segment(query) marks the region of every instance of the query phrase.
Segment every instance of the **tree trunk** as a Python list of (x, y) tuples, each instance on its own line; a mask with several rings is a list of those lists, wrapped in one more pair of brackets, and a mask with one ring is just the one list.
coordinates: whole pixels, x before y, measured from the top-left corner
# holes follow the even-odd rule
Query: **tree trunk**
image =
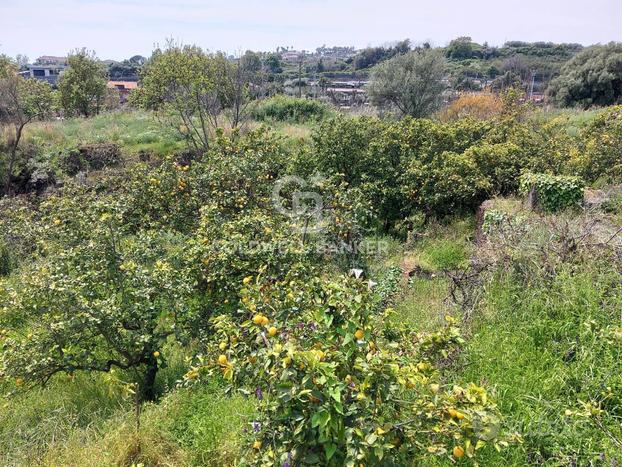
[(154, 401), (156, 398), (155, 383), (158, 370), (158, 363), (156, 357), (149, 357), (146, 363), (147, 365), (144, 376), (144, 379), (141, 392), (141, 399), (144, 401)]
[(17, 151), (21, 138), (24, 125), (17, 125), (15, 133), (15, 140), (11, 146), (9, 158), (9, 164), (8, 164), (5, 182), (5, 195), (9, 196), (11, 191), (11, 178), (15, 163), (17, 155)]

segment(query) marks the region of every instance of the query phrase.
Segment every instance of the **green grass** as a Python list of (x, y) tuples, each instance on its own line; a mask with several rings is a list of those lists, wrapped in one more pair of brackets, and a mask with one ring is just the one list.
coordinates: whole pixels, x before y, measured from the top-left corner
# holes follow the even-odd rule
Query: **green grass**
[[(473, 333), (462, 356), (462, 378), (466, 381), (484, 382), (493, 389), (507, 427), (522, 434), (525, 444), (510, 449), (503, 457), (509, 465), (544, 463), (548, 465), (585, 465), (602, 456), (610, 462), (620, 456), (621, 448), (613, 439), (622, 440), (622, 397), (622, 349), (618, 343), (607, 341), (606, 337), (609, 328), (621, 325), (620, 308), (622, 292), (606, 274), (585, 272), (579, 274), (561, 273), (550, 283), (531, 281), (529, 289), (511, 278), (500, 279), (491, 285), (486, 296), (486, 306), (477, 317), (473, 326)], [(599, 401), (606, 412), (599, 416), (587, 417), (574, 415), (581, 407), (581, 401)], [(614, 394), (605, 398), (609, 386)], [(566, 416), (566, 410), (573, 412), (572, 416)]]
[(60, 121), (36, 123), (28, 127), (25, 134), (24, 143), (31, 143), (50, 152), (59, 152), (78, 145), (107, 142), (119, 144), (124, 153), (130, 155), (143, 151), (157, 155), (165, 155), (183, 149), (184, 144), (174, 132), (165, 130), (150, 112), (134, 111), (120, 112), (105, 113), (89, 119), (76, 118)]
[(67, 438), (74, 431), (83, 428), (99, 429), (106, 419), (119, 410), (126, 410), (128, 406), (120, 391), (106, 384), (100, 376), (78, 376), (74, 381), (64, 378), (58, 378), (47, 387), (42, 389), (33, 389), (25, 393), (9, 396), (8, 382), (0, 391), (4, 396), (0, 408), (0, 465), (25, 465), (43, 458), (46, 452), (56, 443)]
[(88, 427), (75, 431), (66, 439), (49, 450), (44, 459), (45, 465), (100, 466), (128, 466), (141, 464), (148, 466), (215, 465), (224, 466), (236, 465), (248, 439), (245, 430), (249, 428), (254, 410), (253, 401), (240, 395), (226, 396), (221, 388), (216, 386), (200, 386), (194, 389), (180, 389), (167, 396), (157, 404), (148, 404), (143, 407), (140, 431), (136, 431), (136, 418), (131, 410), (121, 411), (106, 421), (101, 430)]
[(577, 136), (580, 130), (585, 127), (595, 119), (598, 115), (602, 113), (604, 109), (597, 109), (585, 110), (569, 108), (570, 109), (538, 109), (530, 114), (529, 118), (535, 122), (544, 123), (554, 121), (561, 123), (566, 129), (569, 135), (573, 136)]

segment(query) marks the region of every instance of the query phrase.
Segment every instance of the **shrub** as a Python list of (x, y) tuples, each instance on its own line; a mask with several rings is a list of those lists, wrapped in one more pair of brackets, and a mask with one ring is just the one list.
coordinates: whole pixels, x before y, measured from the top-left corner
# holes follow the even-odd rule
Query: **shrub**
[(100, 143), (98, 144), (82, 145), (66, 153), (62, 162), (63, 169), (70, 175), (76, 175), (78, 172), (88, 170), (99, 170), (118, 165), (122, 160), (120, 149), (117, 144), (109, 143)]
[(530, 204), (535, 207), (540, 207), (546, 211), (554, 212), (567, 208), (580, 205), (583, 199), (584, 182), (580, 178), (571, 176), (557, 176), (546, 174), (539, 174), (525, 173), (520, 179), (520, 189), (521, 193), (530, 197)]
[(622, 160), (620, 156), (622, 152), (622, 105), (608, 109), (600, 115), (583, 130), (581, 134), (583, 156), (582, 154), (579, 170), (586, 180), (594, 181), (602, 177), (610, 181), (619, 181), (622, 177)]
[(362, 462), (372, 464), (397, 462), (401, 459), (420, 460), (435, 456), (476, 456), (475, 449), (490, 443), (500, 447), (504, 444), (499, 434), (499, 422), (483, 388), (471, 384), (468, 388), (442, 387), (435, 363), (456, 348), (461, 342), (459, 331), (452, 320), (438, 333), (405, 336), (397, 342), (383, 340), (378, 297), (369, 292), (367, 283), (351, 278), (300, 277), (295, 273), (278, 282), (264, 279), (261, 274), (243, 279), (242, 306), (236, 315), (222, 315), (215, 318), (206, 351), (185, 377), (188, 384), (218, 373), (234, 387), (255, 395), (259, 408), (244, 458), (246, 462), (260, 465), (304, 462), (325, 465), (349, 465)]
[(460, 95), (457, 99), (450, 103), (440, 114), (441, 121), (450, 121), (468, 117), (480, 120), (490, 120), (500, 116), (504, 110), (504, 105), (502, 100), (496, 95), (492, 93), (466, 93)]
[(482, 174), (474, 160), (466, 154), (459, 154), (451, 152), (444, 152), (435, 156), (427, 163), (418, 159), (412, 159), (406, 168), (402, 189), (407, 202), (413, 211), (420, 210), (428, 216), (444, 216), (475, 209), (486, 197), (491, 188), (490, 181)]
[(277, 95), (264, 101), (260, 102), (252, 112), (252, 117), (260, 121), (270, 121), (268, 120), (287, 122), (301, 123), (313, 120), (320, 120), (326, 117), (330, 113), (330, 109), (327, 105), (316, 100)]

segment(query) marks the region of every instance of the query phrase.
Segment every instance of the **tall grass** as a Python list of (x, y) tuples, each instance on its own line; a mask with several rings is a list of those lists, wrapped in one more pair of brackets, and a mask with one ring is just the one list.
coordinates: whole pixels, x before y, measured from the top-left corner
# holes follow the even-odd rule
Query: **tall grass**
[(183, 148), (183, 143), (178, 135), (171, 131), (166, 131), (155, 119), (151, 113), (140, 111), (120, 111), (104, 113), (89, 119), (75, 118), (60, 121), (36, 123), (28, 127), (23, 142), (33, 144), (53, 152), (60, 152), (80, 144), (89, 144), (107, 142), (118, 143), (125, 154), (133, 154), (144, 151), (159, 155), (164, 155)]

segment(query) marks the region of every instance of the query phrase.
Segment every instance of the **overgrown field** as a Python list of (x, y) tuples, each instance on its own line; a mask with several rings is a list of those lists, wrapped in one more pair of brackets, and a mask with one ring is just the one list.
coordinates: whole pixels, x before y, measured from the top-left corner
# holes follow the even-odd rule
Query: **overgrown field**
[[(622, 188), (622, 107), (580, 114), (534, 112), (509, 98), (491, 118), (407, 119), (396, 121), (339, 115), (322, 108), (291, 112), (292, 101), (270, 101), (243, 130), (213, 134), (207, 152), (192, 152), (148, 113), (122, 112), (92, 118), (33, 125), (24, 139), (31, 163), (53, 172), (56, 183), (0, 202), (0, 465), (349, 465), (618, 465), (622, 460)], [(101, 163), (90, 153), (71, 150), (98, 143), (116, 143), (119, 156)]]

